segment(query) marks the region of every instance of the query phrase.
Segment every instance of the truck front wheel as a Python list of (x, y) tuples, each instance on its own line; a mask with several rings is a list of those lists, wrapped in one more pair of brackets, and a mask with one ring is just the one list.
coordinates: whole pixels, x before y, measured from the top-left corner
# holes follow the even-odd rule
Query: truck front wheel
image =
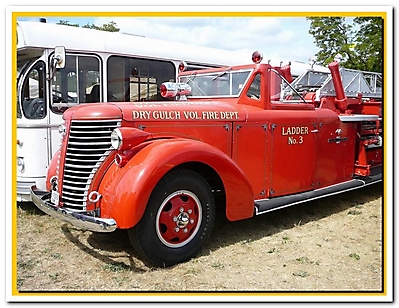
[(211, 234), (215, 218), (215, 201), (209, 184), (198, 174), (189, 170), (176, 170), (166, 175), (156, 186), (151, 195), (145, 212), (139, 223), (128, 231), (129, 238), (134, 248), (141, 256), (146, 264), (161, 267), (166, 267), (189, 260), (197, 254)]

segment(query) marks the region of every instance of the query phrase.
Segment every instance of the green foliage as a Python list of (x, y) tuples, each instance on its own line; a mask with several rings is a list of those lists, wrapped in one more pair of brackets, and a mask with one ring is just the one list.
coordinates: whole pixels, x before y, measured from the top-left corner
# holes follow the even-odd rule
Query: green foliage
[(362, 213), (363, 212), (358, 210), (352, 209), (348, 211), (348, 215), (361, 215)]
[(362, 17), (354, 18), (354, 22), (359, 25), (359, 30), (357, 33), (355, 51), (357, 53), (359, 62), (359, 67), (361, 64), (363, 68), (360, 69), (377, 72), (382, 72), (383, 64), (383, 19), (374, 17), (370, 18)]
[(131, 267), (122, 262), (115, 262), (111, 264), (107, 264), (103, 266), (103, 269), (107, 271), (114, 272), (118, 272), (127, 271), (131, 270)]
[(382, 72), (383, 64), (383, 19), (380, 17), (358, 17), (353, 19), (351, 24), (343, 17), (308, 17), (310, 24), (309, 33), (314, 37), (314, 41), (319, 50), (316, 55), (318, 64), (326, 65), (331, 62), (338, 53), (343, 55), (342, 66), (351, 69), (376, 72)]
[(224, 267), (223, 263), (217, 262), (213, 263), (212, 263), (211, 267), (212, 265), (212, 268), (220, 269), (223, 269)]
[(69, 21), (61, 20), (56, 24), (71, 26), (75, 27), (79, 27), (79, 24), (70, 24)]
[(295, 276), (297, 276), (303, 278), (305, 278), (310, 275), (305, 271), (299, 271), (292, 274)]
[(93, 24), (91, 24), (87, 23), (86, 25), (82, 26), (82, 28), (86, 28), (99, 30), (103, 31), (114, 32), (119, 32), (120, 30), (120, 28), (117, 28), (117, 26), (115, 22), (112, 21), (107, 24), (104, 24), (100, 27)]
[(360, 260), (360, 256), (356, 253), (352, 253), (348, 255), (350, 256), (348, 257), (352, 257), (351, 258), (356, 260)]
[[(95, 26), (97, 25), (87, 23), (87, 24), (82, 26), (82, 28), (94, 29), (97, 30), (111, 32), (119, 32), (121, 28), (117, 28), (117, 24), (114, 22), (112, 21), (110, 22), (101, 26)], [(60, 20), (57, 24), (70, 26), (79, 27), (79, 24), (70, 24), (69, 21), (64, 20)]]

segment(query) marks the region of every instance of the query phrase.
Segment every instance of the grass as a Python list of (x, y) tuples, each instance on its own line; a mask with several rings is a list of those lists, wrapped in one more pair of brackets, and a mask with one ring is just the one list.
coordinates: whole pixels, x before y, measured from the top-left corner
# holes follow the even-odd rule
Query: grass
[(304, 271), (297, 271), (299, 272), (295, 272), (294, 271), (293, 276), (302, 277), (300, 278), (305, 278), (309, 276), (308, 272)]
[(18, 268), (26, 270), (29, 269), (33, 269), (36, 265), (38, 262), (33, 259), (29, 259), (29, 260), (21, 262), (17, 262), (17, 264)]
[(243, 290), (272, 292), (279, 289), (288, 292), (293, 290), (364, 291), (380, 290), (384, 287), (382, 276), (384, 272), (383, 251), (384, 240), (382, 227), (381, 190), (377, 188), (360, 190), (341, 197), (337, 196), (270, 213), (239, 222), (226, 223), (202, 250), (200, 254), (189, 261), (167, 269), (146, 267), (134, 253), (123, 233), (99, 234), (79, 231), (27, 207), (21, 208), (18, 213), (16, 261), (17, 271), (15, 280), (18, 290), (31, 292), (66, 290), (91, 291), (120, 291), (124, 290), (177, 292), (182, 291)]
[(219, 269), (223, 269), (225, 267), (224, 264), (223, 264), (220, 262), (216, 262), (212, 263), (211, 267), (214, 268)]
[(120, 272), (127, 271), (131, 270), (131, 267), (122, 262), (114, 262), (116, 263), (108, 264), (104, 265), (103, 268), (105, 271), (116, 272)]
[(349, 257), (355, 260), (360, 260), (360, 255), (359, 255), (356, 253), (353, 253), (349, 254)]
[(348, 211), (348, 215), (361, 215), (362, 213), (363, 212), (355, 209), (353, 209)]

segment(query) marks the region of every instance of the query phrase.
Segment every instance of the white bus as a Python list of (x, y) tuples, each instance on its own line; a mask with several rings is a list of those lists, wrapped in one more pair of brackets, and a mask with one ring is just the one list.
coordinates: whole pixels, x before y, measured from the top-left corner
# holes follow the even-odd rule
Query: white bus
[(46, 172), (52, 157), (60, 145), (58, 127), (62, 120), (62, 114), (68, 108), (77, 104), (94, 102), (163, 100), (158, 91), (161, 83), (169, 80), (175, 82), (180, 63), (184, 60), (188, 70), (238, 64), (250, 61), (250, 56), (246, 59), (240, 58), (239, 54), (235, 52), (154, 39), (132, 35), (38, 22), (18, 21), (17, 26), (17, 202), (30, 201), (30, 187), (34, 185), (44, 189)]
[[(17, 202), (30, 201), (30, 188), (34, 185), (45, 190), (45, 178), (50, 161), (60, 144), (58, 129), (64, 110), (77, 104), (95, 102), (164, 100), (159, 93), (159, 86), (166, 81), (175, 81), (178, 73), (179, 65), (184, 61), (188, 70), (195, 70), (203, 68), (243, 64), (251, 62), (251, 52), (247, 56), (236, 52), (148, 38), (140, 36), (108, 32), (76, 27), (39, 22), (18, 21), (17, 26)], [(292, 62), (291, 72), (294, 77), (299, 75), (308, 68), (308, 64)]]

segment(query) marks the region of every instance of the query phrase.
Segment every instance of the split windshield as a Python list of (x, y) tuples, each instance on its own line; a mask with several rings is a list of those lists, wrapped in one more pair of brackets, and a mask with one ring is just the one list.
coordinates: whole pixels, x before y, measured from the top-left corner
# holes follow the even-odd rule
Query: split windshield
[(202, 74), (203, 73), (194, 72), (190, 75), (179, 77), (181, 83), (186, 83), (191, 86), (191, 94), (188, 96), (195, 97), (207, 97), (212, 96), (235, 97), (239, 96), (252, 71), (251, 69), (241, 70), (231, 70), (229, 68), (225, 70), (217, 72)]
[(302, 96), (308, 92), (314, 92), (321, 87), (329, 76), (329, 72), (322, 72), (309, 70), (298, 77), (290, 86), (286, 85), (284, 88), (282, 95), (283, 98), (290, 97), (298, 96), (300, 94)]

